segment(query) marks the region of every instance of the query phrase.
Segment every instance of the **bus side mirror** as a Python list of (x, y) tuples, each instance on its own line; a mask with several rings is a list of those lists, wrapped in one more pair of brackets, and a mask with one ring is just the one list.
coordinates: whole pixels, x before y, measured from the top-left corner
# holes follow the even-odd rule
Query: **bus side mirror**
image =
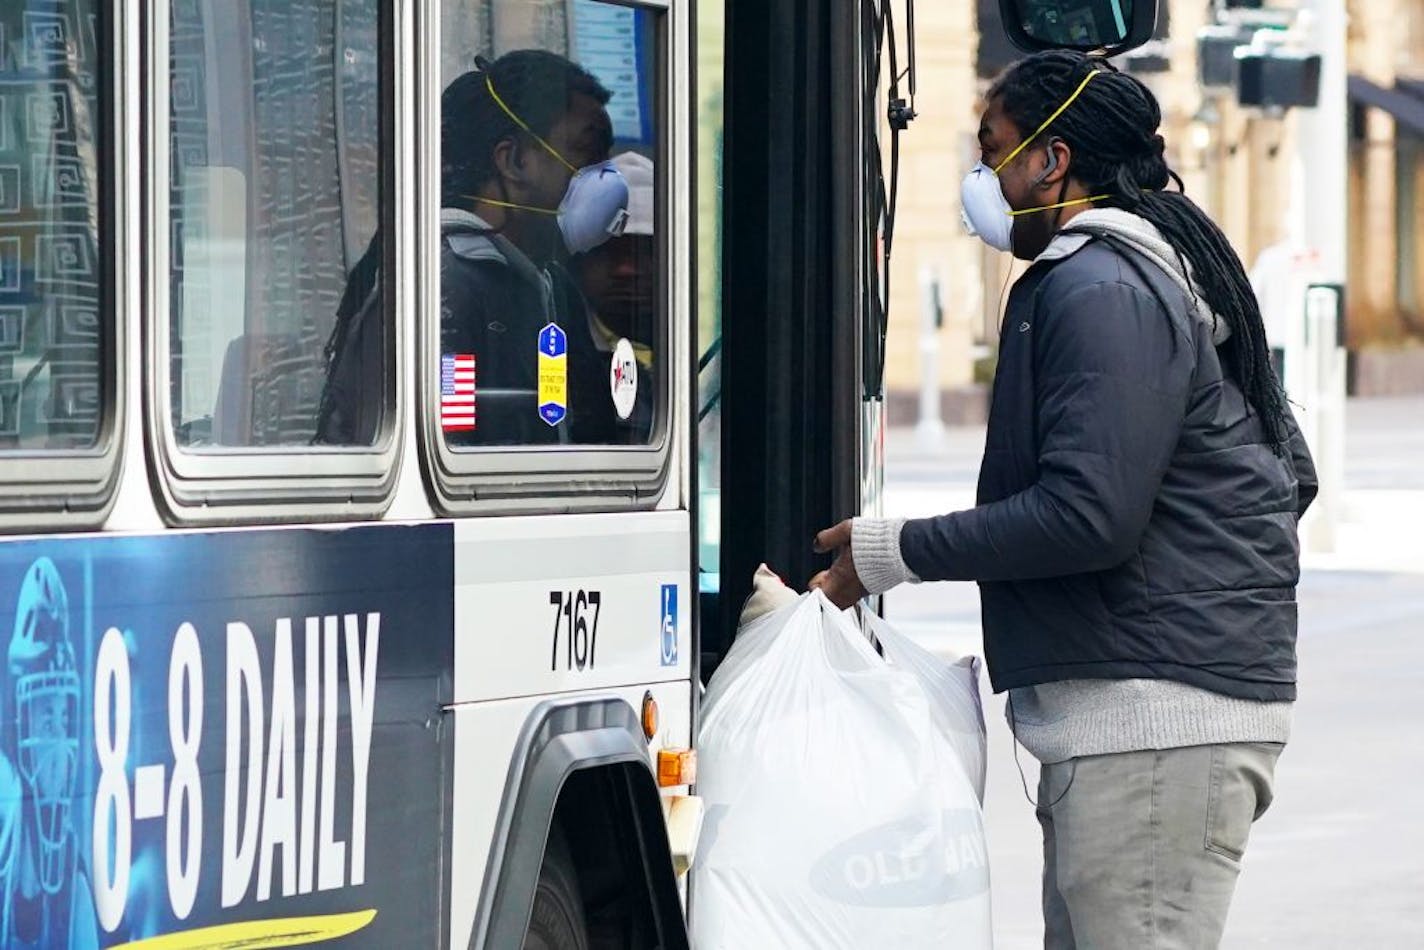
[(1114, 55), (1136, 48), (1152, 38), (1157, 18), (1157, 0), (999, 0), (1002, 22), (1011, 42), (1020, 49), (1030, 52), (1052, 49), (1073, 49), (1085, 52), (1102, 51)]

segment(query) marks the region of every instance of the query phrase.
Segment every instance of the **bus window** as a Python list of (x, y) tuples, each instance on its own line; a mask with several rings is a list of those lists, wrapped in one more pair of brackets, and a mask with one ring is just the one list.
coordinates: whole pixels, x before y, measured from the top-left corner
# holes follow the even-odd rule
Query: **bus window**
[(393, 370), (384, 290), (377, 274), (384, 243), (378, 228), (381, 187), (379, 0), (250, 0), (195, 0), (172, 4), (170, 21), (171, 275), (168, 324), (171, 420), (177, 445), (188, 450), (223, 447), (373, 446), (388, 408)]
[(111, 358), (113, 312), (106, 310), (102, 294), (104, 243), (101, 225), (100, 178), (107, 161), (99, 102), (103, 55), (98, 0), (29, 0), (0, 7), (0, 187), (0, 450), (26, 452), (94, 449), (100, 438), (104, 412), (103, 360)]
[(667, 413), (666, 285), (660, 268), (658, 176), (661, 141), (657, 45), (658, 13), (590, 0), (552, 3), (523, 0), (444, 0), (441, 36), (440, 363), (432, 368), (438, 428), (447, 446), (461, 451), (500, 446), (650, 446), (660, 435)]

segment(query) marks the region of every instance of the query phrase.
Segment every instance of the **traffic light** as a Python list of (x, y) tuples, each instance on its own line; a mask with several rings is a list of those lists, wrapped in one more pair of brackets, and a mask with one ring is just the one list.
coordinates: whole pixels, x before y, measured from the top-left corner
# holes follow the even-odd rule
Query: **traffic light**
[(1315, 107), (1318, 101), (1321, 66), (1321, 54), (1282, 49), (1247, 48), (1239, 48), (1235, 54), (1237, 74), (1237, 98), (1240, 105), (1263, 108)]
[(1236, 75), (1236, 65), (1235, 52), (1238, 47), (1249, 45), (1251, 38), (1251, 30), (1237, 25), (1224, 24), (1204, 27), (1197, 32), (1198, 77), (1202, 87), (1209, 89), (1229, 90), (1234, 86)]

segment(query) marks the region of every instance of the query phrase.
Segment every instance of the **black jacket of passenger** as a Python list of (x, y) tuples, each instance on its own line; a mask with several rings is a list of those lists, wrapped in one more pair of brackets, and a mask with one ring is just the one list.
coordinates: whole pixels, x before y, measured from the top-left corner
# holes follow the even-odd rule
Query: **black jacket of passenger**
[[(568, 271), (555, 264), (540, 268), (510, 242), (468, 211), (446, 208), (441, 212), (441, 354), (473, 354), (476, 366), (476, 429), (446, 433), (453, 445), (537, 445), (555, 443), (603, 444), (617, 441), (619, 432), (609, 387), (609, 356), (596, 348), (585, 303)], [(386, 312), (382, 302), (380, 274), (376, 270), (361, 304), (336, 337), (318, 421), (317, 443), (344, 445), (370, 445), (378, 430), (384, 401)], [(567, 337), (565, 419), (551, 427), (539, 414), (538, 340), (541, 330), (551, 322), (561, 326)]]
[[(566, 269), (554, 263), (540, 268), (504, 237), (489, 230), (479, 218), (463, 210), (442, 210), (441, 281), (441, 353), (475, 355), (477, 371), (477, 430), (449, 433), (451, 443), (471, 445), (524, 445), (553, 443), (602, 444), (614, 441), (616, 419), (608, 382), (609, 360), (596, 346), (590, 330), (586, 304)], [(566, 419), (550, 427), (539, 415), (538, 341), (541, 330), (552, 321), (566, 334)]]
[(975, 509), (905, 524), (900, 547), (907, 566), (923, 580), (979, 580), (986, 656), (995, 691), (1078, 678), (1164, 678), (1256, 701), (1295, 699), (1298, 558), (1297, 522), (1316, 492), (1313, 464), (1293, 420), (1288, 450), (1276, 455), (1237, 385), (1224, 377), (1209, 325), (1197, 318), (1185, 292), (1147, 258), (1096, 239), (1065, 258), (1035, 263), (1016, 284), (1008, 301)]
[(476, 357), (477, 423), (474, 432), (449, 432), (449, 440), (456, 444), (539, 444), (559, 442), (564, 429), (547, 425), (538, 414), (538, 339), (541, 329), (555, 317), (554, 291), (548, 275), (534, 265), (506, 239), (490, 231), (479, 218), (465, 211), (442, 210), (441, 271), (441, 354), (472, 354)]

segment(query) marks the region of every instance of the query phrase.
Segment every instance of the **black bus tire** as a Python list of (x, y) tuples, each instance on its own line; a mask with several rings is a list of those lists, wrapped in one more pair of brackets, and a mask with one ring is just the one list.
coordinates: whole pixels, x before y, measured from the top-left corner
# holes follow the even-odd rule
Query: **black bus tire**
[(575, 866), (562, 834), (555, 829), (550, 836), (541, 865), (529, 924), (524, 943), (524, 950), (589, 950), (588, 930)]

